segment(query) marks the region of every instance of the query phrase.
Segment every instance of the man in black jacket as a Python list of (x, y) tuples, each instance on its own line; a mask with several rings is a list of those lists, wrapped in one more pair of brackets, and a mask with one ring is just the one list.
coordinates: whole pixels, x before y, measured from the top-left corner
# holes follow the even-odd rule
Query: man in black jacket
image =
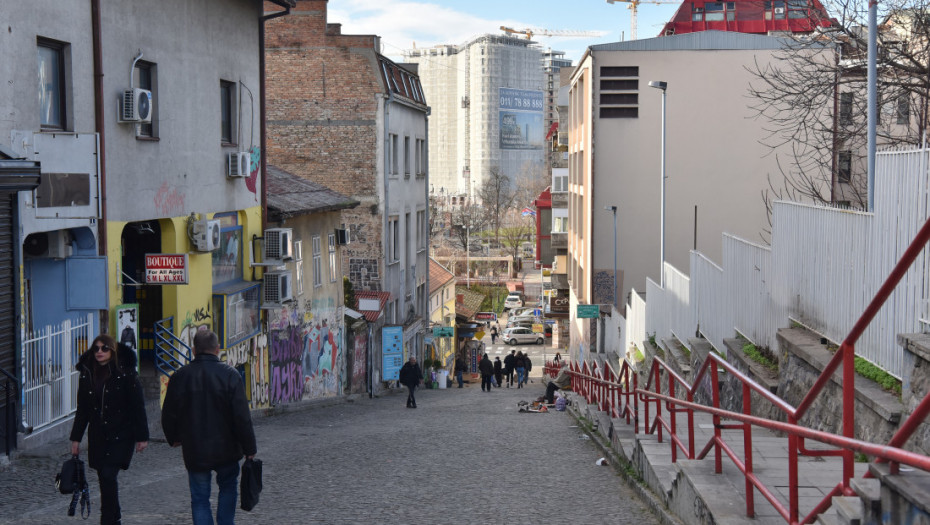
[(507, 387), (509, 388), (513, 383), (514, 378), (515, 362), (515, 355), (516, 351), (512, 349), (511, 353), (506, 356), (503, 361), (504, 370), (504, 374), (507, 379)]
[(212, 471), (216, 472), (216, 480), (219, 489), (216, 524), (233, 523), (236, 508), (239, 461), (244, 455), (250, 459), (257, 453), (257, 446), (242, 378), (235, 369), (219, 361), (219, 343), (215, 333), (201, 329), (194, 337), (194, 360), (174, 373), (169, 380), (162, 412), (162, 424), (167, 442), (173, 447), (182, 446), (184, 462), (189, 475), (193, 524), (214, 523), (210, 505), (210, 490)]
[(402, 367), (399, 373), (399, 382), (408, 388), (407, 408), (417, 408), (414, 394), (415, 390), (422, 380), (423, 374), (414, 356), (411, 356), (408, 361)]

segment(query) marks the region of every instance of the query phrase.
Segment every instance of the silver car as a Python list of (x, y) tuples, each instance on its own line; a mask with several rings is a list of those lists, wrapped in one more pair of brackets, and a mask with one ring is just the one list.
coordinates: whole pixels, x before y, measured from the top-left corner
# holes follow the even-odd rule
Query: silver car
[(534, 333), (531, 328), (516, 326), (504, 330), (502, 339), (504, 343), (512, 345), (521, 344), (532, 344), (530, 343), (541, 344), (545, 343), (543, 334)]

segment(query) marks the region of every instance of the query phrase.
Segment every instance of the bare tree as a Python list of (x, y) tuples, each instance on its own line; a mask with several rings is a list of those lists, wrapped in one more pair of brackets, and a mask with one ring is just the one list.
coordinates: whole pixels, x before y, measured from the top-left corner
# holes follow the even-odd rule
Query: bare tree
[(451, 214), (451, 238), (463, 249), (468, 249), (469, 245), (469, 237), (473, 236), (484, 230), (489, 224), (488, 216), (481, 207), (473, 205), (463, 205), (454, 209)]
[(511, 180), (496, 167), (491, 167), (488, 177), (482, 184), (478, 191), (478, 197), (484, 209), (488, 213), (490, 224), (494, 229), (495, 240), (498, 246), (500, 245), (500, 233), (501, 221), (504, 213), (513, 206), (515, 194)]
[(512, 210), (505, 215), (503, 227), (501, 229), (501, 235), (504, 248), (506, 252), (512, 259), (516, 263), (520, 256), (521, 248), (524, 243), (533, 239), (533, 235), (535, 231), (535, 219), (531, 216), (524, 216), (517, 210)]
[[(754, 75), (750, 95), (755, 99), (752, 106), (768, 133), (765, 145), (788, 153), (777, 153), (780, 177), (769, 174), (770, 188), (763, 197), (769, 209), (773, 199), (808, 200), (825, 203), (847, 202), (854, 207), (865, 208), (868, 202), (866, 173), (867, 107), (867, 3), (841, 0), (824, 4), (833, 17), (823, 14), (814, 20), (821, 26), (815, 34), (790, 36), (784, 49), (776, 53), (773, 62), (757, 63), (747, 69)], [(927, 128), (927, 102), (930, 89), (930, 0), (893, 0), (880, 3), (880, 25), (878, 35), (878, 110), (877, 143), (880, 147), (920, 144)]]

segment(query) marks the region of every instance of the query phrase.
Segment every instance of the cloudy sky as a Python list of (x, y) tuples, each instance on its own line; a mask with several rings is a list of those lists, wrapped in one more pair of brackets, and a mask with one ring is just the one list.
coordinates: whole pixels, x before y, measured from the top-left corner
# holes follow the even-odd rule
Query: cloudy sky
[[(376, 34), (382, 37), (382, 53), (395, 59), (400, 59), (403, 50), (413, 47), (424, 48), (439, 44), (458, 44), (484, 33), (499, 33), (502, 25), (517, 29), (538, 28), (552, 30), (596, 31), (603, 35), (598, 37), (569, 38), (536, 36), (535, 40), (545, 47), (566, 51), (568, 58), (577, 61), (588, 45), (630, 39), (630, 11), (627, 3), (610, 4), (602, 0), (330, 0), (328, 7), (328, 22), (343, 24), (342, 31), (346, 34)], [(675, 12), (680, 4), (664, 0), (659, 4), (645, 0), (638, 7), (638, 38), (654, 37)]]

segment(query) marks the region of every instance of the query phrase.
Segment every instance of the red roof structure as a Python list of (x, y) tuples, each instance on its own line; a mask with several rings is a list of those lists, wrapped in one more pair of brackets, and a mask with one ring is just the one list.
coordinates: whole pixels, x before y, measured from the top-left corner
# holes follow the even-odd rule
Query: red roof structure
[(717, 2), (702, 0), (684, 1), (676, 13), (660, 32), (661, 36), (713, 30), (757, 34), (768, 34), (772, 32), (811, 33), (819, 27), (826, 27), (832, 24), (832, 20), (819, 0), (740, 0)]
[[(355, 308), (365, 317), (366, 321), (373, 323), (377, 320), (390, 298), (390, 292), (368, 291), (355, 291), (356, 303)], [(364, 310), (359, 307), (362, 299), (374, 299), (378, 301), (378, 310)]]

